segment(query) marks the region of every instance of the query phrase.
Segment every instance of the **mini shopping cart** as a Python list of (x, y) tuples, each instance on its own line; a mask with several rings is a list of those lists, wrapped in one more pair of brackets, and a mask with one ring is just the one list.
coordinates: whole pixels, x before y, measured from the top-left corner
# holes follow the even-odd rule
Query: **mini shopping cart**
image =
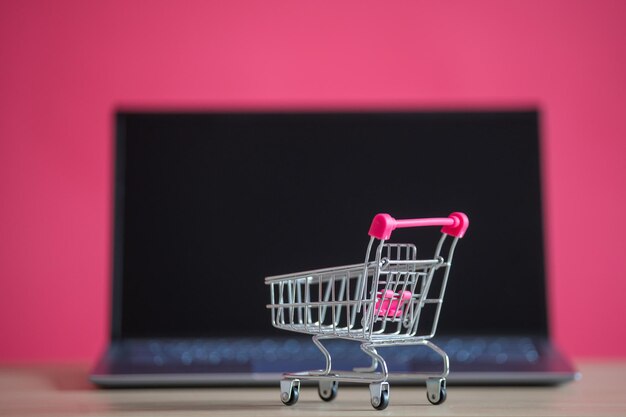
[[(442, 358), (443, 366), (440, 374), (393, 373), (394, 379), (426, 379), (427, 397), (432, 404), (442, 404), (446, 398), (446, 378), (449, 372), (449, 359), (444, 351), (429, 340), (435, 334), (456, 243), (466, 232), (469, 222), (466, 214), (455, 212), (444, 218), (397, 220), (387, 214), (378, 214), (374, 218), (369, 231), (370, 239), (363, 263), (267, 277), (265, 281), (271, 291), (271, 302), (267, 307), (271, 310), (272, 324), (277, 328), (312, 335), (313, 342), (325, 357), (326, 369), (284, 374), (280, 384), (282, 403), (293, 406), (298, 400), (301, 380), (318, 380), (318, 393), (323, 400), (330, 401), (336, 397), (339, 382), (369, 383), (371, 404), (377, 410), (385, 409), (389, 401), (389, 369), (378, 348), (394, 346), (427, 346)], [(355, 368), (351, 371), (332, 370), (332, 357), (321, 341), (327, 339), (345, 339), (361, 342), (361, 350), (371, 358), (371, 366), (364, 368)], [(403, 243), (387, 243), (394, 229), (423, 226), (443, 226), (433, 258), (417, 259), (416, 245)], [(376, 240), (380, 241), (374, 250)]]

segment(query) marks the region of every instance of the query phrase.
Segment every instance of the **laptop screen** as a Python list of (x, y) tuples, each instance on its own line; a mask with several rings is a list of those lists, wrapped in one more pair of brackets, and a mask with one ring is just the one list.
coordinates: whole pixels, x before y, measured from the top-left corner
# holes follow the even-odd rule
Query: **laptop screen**
[[(454, 211), (464, 211), (470, 218), (470, 229), (457, 248), (439, 323), (438, 334), (547, 334), (542, 228), (538, 120), (536, 111), (450, 112), (395, 112), (157, 113), (118, 112), (117, 123), (113, 338), (258, 336), (283, 334), (271, 327), (265, 276), (363, 262), (369, 237), (366, 232), (375, 213), (386, 212), (397, 218), (443, 217)], [(393, 234), (393, 241), (417, 243), (419, 258), (433, 256), (440, 229), (398, 230)]]

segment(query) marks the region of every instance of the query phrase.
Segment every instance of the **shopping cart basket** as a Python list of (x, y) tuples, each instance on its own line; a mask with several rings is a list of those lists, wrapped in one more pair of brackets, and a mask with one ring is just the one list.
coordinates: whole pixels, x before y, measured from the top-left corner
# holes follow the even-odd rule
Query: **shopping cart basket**
[[(298, 400), (301, 380), (317, 380), (319, 396), (327, 402), (336, 397), (339, 382), (353, 382), (369, 383), (371, 403), (376, 410), (386, 409), (389, 401), (389, 373), (386, 362), (377, 349), (382, 347), (419, 345), (428, 347), (442, 358), (442, 372), (434, 374), (419, 374), (415, 373), (393, 374), (394, 379), (426, 379), (427, 397), (432, 404), (442, 404), (446, 398), (446, 378), (449, 372), (449, 360), (447, 354), (430, 340), (435, 334), (454, 251), (458, 240), (466, 231), (470, 221), (464, 213), (456, 212), (444, 218), (397, 220), (387, 214), (378, 214), (374, 218), (369, 231), (370, 239), (363, 263), (267, 277), (265, 281), (271, 291), (271, 303), (267, 305), (271, 312), (272, 323), (276, 328), (312, 335), (313, 342), (325, 357), (326, 369), (284, 374), (280, 384), (282, 403), (293, 406)], [(360, 342), (362, 351), (371, 358), (371, 366), (364, 368), (355, 368), (351, 371), (332, 370), (332, 357), (321, 341), (327, 339), (346, 339)], [(442, 226), (442, 233), (432, 258), (418, 260), (416, 245), (404, 243), (387, 243), (394, 229), (423, 226)], [(429, 307), (429, 314), (421, 314)], [(380, 241), (374, 250), (376, 240)]]

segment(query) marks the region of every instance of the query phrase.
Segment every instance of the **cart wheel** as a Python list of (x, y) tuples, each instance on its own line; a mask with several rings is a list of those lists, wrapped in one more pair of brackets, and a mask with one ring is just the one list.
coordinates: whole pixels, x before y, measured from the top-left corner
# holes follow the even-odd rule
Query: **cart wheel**
[(290, 406), (296, 404), (298, 400), (299, 396), (300, 381), (298, 380), (288, 381), (290, 380), (282, 380), (281, 383), (281, 400), (285, 405)]
[(318, 393), (321, 399), (327, 402), (329, 402), (336, 398), (338, 389), (338, 381), (320, 381), (318, 385)]
[(384, 390), (382, 392), (381, 390), (381, 395), (377, 403), (376, 403), (374, 397), (371, 402), (373, 407), (377, 410), (382, 410), (386, 409), (389, 403), (389, 392)]
[(370, 384), (370, 391), (371, 405), (377, 410), (383, 410), (388, 407), (389, 401), (389, 385), (386, 381), (382, 383), (374, 383)]
[(430, 396), (427, 392), (427, 397), (430, 403), (434, 405), (439, 405), (446, 401), (447, 395), (447, 391), (445, 388), (441, 388), (439, 395), (439, 399), (435, 400), (431, 399), (431, 394)]
[(444, 378), (429, 378), (427, 381), (427, 398), (430, 403), (434, 405), (438, 405), (444, 403), (447, 397), (446, 382)]

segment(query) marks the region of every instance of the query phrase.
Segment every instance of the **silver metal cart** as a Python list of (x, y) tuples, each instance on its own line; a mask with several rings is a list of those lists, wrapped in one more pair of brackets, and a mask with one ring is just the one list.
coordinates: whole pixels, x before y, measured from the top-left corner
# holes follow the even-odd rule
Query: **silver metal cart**
[[(378, 349), (391, 346), (427, 346), (442, 358), (442, 372), (434, 374), (393, 374), (393, 378), (420, 379), (426, 378), (427, 398), (433, 404), (442, 404), (446, 398), (446, 378), (449, 372), (449, 360), (447, 354), (430, 340), (435, 334), (455, 247), (459, 238), (463, 236), (469, 224), (467, 215), (456, 211), (445, 218), (397, 220), (387, 214), (376, 214), (369, 231), (370, 238), (364, 263), (327, 268), (269, 277), (264, 280), (271, 290), (271, 303), (266, 306), (271, 310), (272, 323), (276, 328), (313, 335), (312, 340), (326, 358), (325, 369), (284, 374), (280, 384), (282, 403), (293, 406), (298, 400), (301, 380), (317, 380), (319, 396), (326, 401), (332, 401), (337, 394), (338, 382), (369, 383), (371, 403), (376, 410), (386, 409), (389, 401), (389, 369)], [(416, 246), (408, 243), (387, 243), (394, 229), (423, 226), (442, 226), (442, 233), (432, 258), (418, 259)], [(345, 371), (332, 369), (332, 358), (322, 341), (333, 338), (361, 342), (361, 350), (371, 358), (371, 366)]]

